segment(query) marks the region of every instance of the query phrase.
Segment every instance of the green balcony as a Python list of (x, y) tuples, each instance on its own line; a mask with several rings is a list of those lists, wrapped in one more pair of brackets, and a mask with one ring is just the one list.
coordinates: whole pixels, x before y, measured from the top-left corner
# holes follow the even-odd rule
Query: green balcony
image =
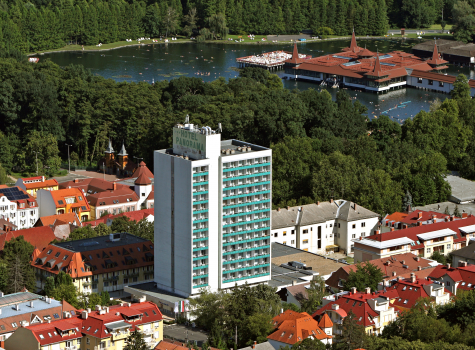
[(261, 222), (270, 221), (270, 218), (262, 218), (260, 219), (248, 221), (242, 221), (229, 224), (225, 225), (223, 225), (223, 228), (231, 227), (236, 226), (255, 223)]
[(193, 286), (193, 289), (198, 288), (202, 288), (208, 286), (207, 282), (206, 284), (196, 285)]
[(235, 177), (231, 177), (229, 178), (223, 179), (223, 182), (234, 180), (236, 180), (253, 177), (258, 176), (270, 175), (272, 173), (268, 172), (260, 172), (260, 173), (244, 175)]
[[(245, 230), (233, 232), (225, 234), (223, 234), (223, 237), (227, 237), (244, 234), (250, 233), (263, 231), (270, 230), (270, 228), (268, 227), (263, 227), (265, 228), (260, 228), (249, 230)], [(269, 236), (268, 234), (267, 236)]]
[(232, 190), (236, 189), (249, 187), (261, 185), (270, 184), (270, 181), (265, 181), (261, 182), (257, 182), (246, 184), (239, 185), (230, 187), (223, 188), (223, 192), (230, 190)]
[(260, 213), (265, 212), (270, 212), (271, 209), (269, 208), (264, 208), (266, 209), (262, 209), (253, 211), (248, 211), (235, 214), (227, 215), (223, 216), (223, 220), (224, 219), (232, 217), (235, 217), (247, 215)]
[(256, 265), (252, 266), (248, 266), (231, 270), (229, 270), (223, 271), (223, 274), (231, 273), (236, 272), (242, 271), (249, 270), (262, 267), (270, 267), (270, 263), (266, 263), (264, 264)]
[(270, 162), (268, 162), (266, 163), (255, 164), (251, 165), (238, 167), (224, 169), (223, 172), (224, 173), (232, 171), (235, 171), (247, 169), (259, 167), (270, 166)]
[(270, 201), (269, 199), (265, 199), (267, 200), (257, 201), (243, 203), (233, 204), (225, 206), (223, 206), (223, 209), (229, 209), (239, 207), (256, 204), (261, 204), (268, 203), (270, 206)]
[[(254, 195), (264, 194), (266, 193), (270, 193), (270, 190), (265, 190), (261, 191), (255, 192), (243, 194), (233, 196), (225, 197), (223, 195), (223, 200), (226, 200), (239, 198), (246, 197)], [(249, 202), (248, 205), (253, 203), (254, 202)], [(198, 204), (195, 202), (193, 202), (193, 204)]]
[(194, 177), (202, 176), (207, 175), (210, 173), (208, 172), (196, 172), (198, 173), (194, 173), (193, 176)]
[(223, 262), (223, 265), (226, 265), (239, 262), (255, 260), (256, 259), (262, 258), (266, 258), (270, 257), (270, 254), (266, 254), (266, 255), (257, 256), (253, 257), (245, 258), (234, 260), (227, 261)]
[(250, 242), (258, 241), (262, 240), (269, 239), (269, 236), (262, 236), (264, 237), (259, 237), (250, 239), (242, 240), (236, 240), (238, 241), (224, 243), (223, 246), (228, 246), (233, 245)]
[(270, 248), (270, 245), (263, 245), (265, 246), (260, 246), (248, 248), (237, 250), (230, 251), (226, 252), (223, 253), (223, 256), (234, 254), (237, 254), (249, 251), (254, 251), (256, 250)]

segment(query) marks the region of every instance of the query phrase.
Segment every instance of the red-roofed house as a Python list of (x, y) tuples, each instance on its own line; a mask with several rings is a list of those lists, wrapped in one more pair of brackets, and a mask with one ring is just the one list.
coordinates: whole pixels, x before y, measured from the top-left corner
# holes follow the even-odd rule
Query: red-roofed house
[(40, 217), (58, 214), (75, 213), (80, 217), (81, 221), (86, 221), (90, 219), (91, 211), (87, 200), (82, 192), (79, 188), (68, 188), (66, 189), (61, 189), (53, 191), (39, 190), (37, 194), (38, 203), (40, 204)]
[(452, 267), (451, 264), (437, 266), (435, 270), (431, 272), (430, 277), (431, 279), (436, 280), (444, 284), (451, 293), (456, 294), (459, 289), (467, 291), (475, 290), (475, 265), (469, 265), (465, 262), (459, 262), (459, 267)]
[(109, 226), (111, 226), (114, 219), (123, 216), (127, 216), (131, 220), (138, 222), (145, 219), (149, 222), (154, 222), (154, 209), (153, 208), (149, 209), (144, 209), (131, 212), (123, 212), (119, 214), (115, 215), (109, 214), (105, 215), (100, 218), (93, 221), (90, 221), (83, 223), (83, 226), (91, 225), (93, 228), (102, 223), (106, 224)]
[(162, 314), (154, 303), (143, 301), (136, 304), (125, 303), (109, 307), (96, 307), (96, 311), (83, 310), (80, 316), (67, 318), (37, 325), (18, 328), (5, 343), (5, 347), (10, 350), (39, 349), (97, 349), (122, 350), (125, 345), (125, 341), (132, 331), (137, 330), (143, 334), (146, 344), (151, 348), (155, 347), (163, 338), (163, 325)]
[(58, 190), (58, 184), (57, 180), (53, 179), (48, 180), (43, 176), (36, 176), (38, 177), (22, 178), (18, 179), (15, 185), (21, 188), (31, 195), (36, 197), (36, 192), (41, 189), (49, 191)]
[[(306, 312), (299, 313), (291, 310), (287, 310), (274, 318), (273, 319), (273, 324), (275, 331), (270, 335), (267, 338), (270, 344), (276, 349), (287, 346), (291, 346), (307, 338), (317, 339), (326, 344), (332, 344), (332, 333), (331, 329), (322, 329), (316, 321)], [(322, 325), (330, 326), (331, 322), (326, 321)]]
[(36, 248), (41, 251), (51, 242), (56, 238), (53, 231), (50, 227), (32, 227), (34, 228), (25, 229), (14, 231), (9, 231), (0, 235), (0, 250), (3, 250), (6, 242), (23, 235), (24, 240), (32, 244)]
[[(394, 212), (396, 213), (386, 215), (382, 220), (382, 225), (393, 228), (397, 229), (401, 229), (410, 227), (430, 224), (447, 221), (451, 219), (450, 215), (438, 213), (438, 212), (418, 210), (413, 211), (409, 213)], [(457, 220), (460, 218), (452, 217), (453, 220)]]
[[(362, 263), (363, 266), (369, 262), (379, 268), (383, 272), (384, 280), (384, 285), (381, 285), (381, 289), (392, 280), (398, 277), (409, 277), (411, 272), (415, 272), (418, 277), (427, 277), (439, 263), (432, 260), (421, 258), (411, 253), (403, 253), (384, 258), (367, 261)], [(325, 283), (335, 291), (341, 290), (345, 281), (347, 280), (350, 271), (357, 271), (357, 264), (342, 266), (336, 271), (332, 273)]]
[(475, 225), (475, 216), (470, 215), (466, 218), (459, 220), (439, 222), (428, 225), (422, 225), (400, 230), (383, 233), (376, 232), (376, 234), (354, 240), (354, 257), (356, 262), (385, 258), (398, 254), (410, 252), (417, 256), (429, 258), (436, 250), (442, 254), (447, 254), (455, 250), (466, 246), (469, 238), (468, 233), (473, 231), (472, 229)]

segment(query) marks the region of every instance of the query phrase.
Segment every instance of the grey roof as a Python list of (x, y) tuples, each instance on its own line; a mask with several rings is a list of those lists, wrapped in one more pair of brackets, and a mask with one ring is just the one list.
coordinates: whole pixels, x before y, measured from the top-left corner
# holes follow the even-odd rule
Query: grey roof
[[(471, 43), (466, 44), (460, 41), (457, 41), (440, 39), (437, 40), (438, 52), (443, 54), (447, 54), (459, 56), (470, 57), (475, 57), (475, 44)], [(434, 46), (434, 40), (429, 40), (418, 44), (414, 45), (412, 50), (416, 50), (433, 52)]]
[(312, 279), (314, 275), (318, 275), (319, 274), (311, 270), (297, 270), (290, 267), (280, 266), (271, 263), (271, 279), (268, 283), (269, 286), (279, 288), (290, 286), (295, 282), (299, 284), (303, 283), (308, 284), (308, 281)]
[(129, 286), (128, 289), (134, 292), (133, 295), (149, 295), (156, 298), (166, 300), (172, 303), (188, 299), (184, 297), (175, 293), (164, 290), (157, 287), (155, 282), (145, 282), (145, 283)]
[(475, 182), (461, 178), (462, 177), (451, 175), (447, 175), (446, 180), (450, 184), (451, 188), (451, 195), (455, 202), (462, 202), (471, 201), (475, 199)]
[(341, 205), (338, 215), (338, 218), (347, 221), (354, 221), (369, 218), (379, 217), (380, 215), (352, 202), (346, 201)]
[(131, 324), (124, 321), (116, 321), (114, 322), (113, 322), (105, 324), (106, 328), (114, 330), (119, 329), (125, 328), (129, 328)]
[(78, 240), (55, 243), (55, 245), (68, 250), (75, 252), (83, 252), (98, 249), (104, 249), (118, 247), (130, 244), (138, 243), (143, 242), (149, 242), (145, 239), (128, 233), (122, 233), (120, 240), (115, 241), (111, 241), (109, 235), (83, 239)]
[[(268, 148), (261, 146), (234, 139), (229, 139), (231, 140), (222, 140), (221, 143), (221, 151), (229, 150), (235, 153), (228, 154), (230, 155), (234, 155), (243, 153), (247, 153), (259, 151), (268, 150)], [(243, 147), (247, 147), (245, 152), (238, 150), (238, 148), (242, 148)], [(228, 155), (221, 153), (222, 158), (223, 157)], [(248, 147), (252, 148), (250, 149), (252, 150), (248, 151), (247, 150)]]
[(122, 147), (119, 153), (118, 152), (118, 156), (126, 156), (128, 155), (125, 149), (125, 146), (123, 142)]
[[(273, 346), (268, 342), (270, 341), (266, 341), (266, 342), (258, 344), (256, 344), (254, 349), (257, 350), (275, 350)], [(240, 349), (238, 350), (253, 350), (253, 348), (252, 346), (248, 346)]]
[(106, 148), (105, 153), (114, 153), (114, 150), (111, 143), (111, 140), (109, 140), (109, 143), (107, 149)]
[(347, 221), (351, 221), (380, 216), (377, 214), (367, 209), (352, 202), (341, 200), (337, 200), (333, 202), (324, 202), (316, 203), (300, 206), (281, 208), (272, 211), (272, 229), (276, 229), (286, 227), (298, 225), (303, 226), (327, 221), (333, 219), (339, 219)]
[(471, 243), (470, 241), (468, 246), (462, 248), (451, 252), (450, 254), (454, 256), (460, 257), (468, 259), (475, 259), (475, 244), (470, 244)]
[[(45, 298), (38, 295), (36, 299), (32, 299), (18, 303), (2, 307), (1, 310), (0, 319), (3, 319), (24, 314), (33, 313), (43, 310), (59, 307), (61, 307), (61, 302), (53, 299), (51, 299), (51, 303), (46, 302)], [(19, 305), (19, 310), (15, 310), (15, 305)], [(33, 307), (30, 307), (30, 301), (33, 300)], [(31, 292), (27, 294), (32, 294)]]
[(42, 297), (38, 295), (33, 293), (27, 292), (19, 292), (17, 293), (9, 294), (4, 296), (0, 298), (0, 307), (2, 307), (8, 305), (13, 305), (18, 303), (21, 302), (39, 299)]

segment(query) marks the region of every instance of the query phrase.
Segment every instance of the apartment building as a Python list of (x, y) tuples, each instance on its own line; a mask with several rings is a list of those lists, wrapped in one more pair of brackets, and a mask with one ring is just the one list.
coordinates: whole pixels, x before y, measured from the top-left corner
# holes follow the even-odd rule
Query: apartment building
[(88, 221), (91, 217), (91, 212), (89, 204), (81, 190), (77, 188), (68, 188), (66, 189), (59, 189), (54, 191), (38, 190), (37, 195), (37, 200), (40, 206), (40, 217), (58, 214), (75, 213), (80, 217), (81, 221)]
[(374, 233), (374, 229), (377, 227), (379, 215), (350, 201), (342, 200), (332, 200), (328, 202), (319, 202), (301, 206), (281, 208), (272, 211), (272, 220), (271, 241), (316, 253), (324, 254), (329, 251), (336, 251), (341, 250), (347, 253), (353, 253), (353, 239), (368, 236)]
[(4, 342), (19, 328), (35, 324), (47, 323), (49, 321), (62, 319), (65, 312), (75, 314), (77, 310), (65, 301), (59, 301), (32, 293), (26, 291), (5, 295), (0, 291), (0, 346), (4, 346)]
[(9, 187), (3, 186), (0, 189), (0, 218), (8, 221), (15, 225), (17, 229), (24, 229), (33, 227), (39, 216), (39, 208), (36, 199), (25, 191), (17, 186), (15, 187)]
[(447, 290), (449, 290), (452, 294), (456, 295), (458, 290), (471, 291), (475, 290), (475, 265), (469, 265), (464, 261), (459, 261), (458, 266), (456, 267), (452, 267), (451, 264), (437, 266), (431, 273), (429, 276), (432, 279), (440, 282), (444, 284)]
[[(403, 229), (416, 226), (431, 224), (439, 222), (444, 222), (446, 219), (451, 217), (450, 215), (440, 213), (432, 211), (415, 210), (409, 213), (397, 212), (391, 214), (387, 214), (381, 221), (383, 227), (398, 229)], [(453, 217), (452, 215), (452, 220), (460, 218)]]
[(62, 242), (48, 245), (43, 251), (35, 250), (33, 254), (32, 265), (35, 269), (36, 275), (36, 284), (38, 288), (43, 289), (47, 277), (55, 275), (62, 271), (71, 275), (74, 284), (80, 293), (100, 293), (105, 290), (113, 295), (122, 293), (125, 286), (133, 285), (153, 280), (154, 260), (154, 248), (153, 243), (145, 239), (126, 233), (115, 233), (110, 235), (73, 241)]
[(368, 237), (362, 237), (354, 240), (355, 252), (355, 262), (384, 258), (394, 255), (404, 253), (412, 253), (417, 256), (428, 258), (437, 251), (445, 255), (466, 246), (469, 239), (475, 232), (475, 217), (471, 215), (466, 218), (452, 221), (446, 217), (444, 221), (426, 225), (421, 225), (400, 230), (381, 233), (376, 230), (376, 234)]
[(36, 176), (38, 177), (22, 178), (18, 179), (15, 185), (25, 191), (32, 196), (35, 197), (38, 190), (43, 189), (43, 190), (52, 191), (56, 190), (60, 187), (56, 179), (46, 179), (45, 176)]
[(163, 338), (163, 320), (161, 312), (155, 304), (143, 300), (139, 303), (133, 304), (128, 303), (107, 307), (96, 306), (94, 312), (90, 309), (83, 310), (80, 315), (65, 314), (66, 318), (61, 320), (54, 320), (48, 323), (18, 328), (5, 343), (6, 349), (17, 350), (31, 349), (46, 350), (121, 350), (125, 347), (127, 337), (135, 330), (141, 332), (148, 347), (153, 349)]
[(200, 288), (209, 287), (213, 290), (224, 289), (245, 283), (252, 284), (265, 282), (270, 279), (271, 175), (271, 149), (237, 140), (221, 141), (221, 133), (208, 127), (198, 128), (195, 124), (176, 125), (173, 129), (173, 148), (155, 151), (155, 172), (157, 188), (155, 192), (155, 240), (160, 243), (155, 246), (155, 281), (158, 287), (186, 297), (200, 292)]

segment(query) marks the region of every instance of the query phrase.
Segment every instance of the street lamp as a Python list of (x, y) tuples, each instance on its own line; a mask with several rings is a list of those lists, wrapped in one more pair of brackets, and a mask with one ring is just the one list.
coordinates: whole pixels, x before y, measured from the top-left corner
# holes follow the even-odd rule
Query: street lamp
[(36, 159), (36, 174), (38, 177), (38, 162), (37, 155), (40, 154), (40, 155), (42, 154), (37, 151), (33, 151), (31, 152), (35, 153)]
[(72, 147), (72, 145), (66, 144), (66, 145), (68, 148), (68, 173), (70, 173), (70, 156), (69, 147)]

